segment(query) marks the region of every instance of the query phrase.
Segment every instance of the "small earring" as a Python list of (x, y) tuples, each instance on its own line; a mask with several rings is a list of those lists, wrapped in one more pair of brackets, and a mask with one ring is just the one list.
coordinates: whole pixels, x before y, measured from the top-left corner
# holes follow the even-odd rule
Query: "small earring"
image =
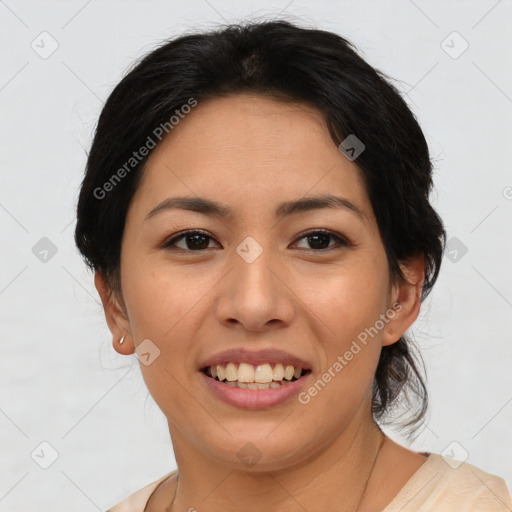
[(126, 336), (127, 335), (124, 336), (120, 339), (119, 344), (123, 344), (124, 340)]

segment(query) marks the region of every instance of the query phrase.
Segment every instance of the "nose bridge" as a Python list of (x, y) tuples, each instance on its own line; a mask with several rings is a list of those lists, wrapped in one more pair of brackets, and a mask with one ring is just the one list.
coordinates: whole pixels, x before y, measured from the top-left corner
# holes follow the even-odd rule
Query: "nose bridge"
[(248, 236), (237, 246), (233, 258), (235, 267), (234, 271), (235, 277), (238, 283), (237, 289), (237, 293), (241, 298), (245, 295), (252, 295), (254, 300), (264, 300), (269, 301), (274, 298), (275, 284), (270, 268), (276, 265), (276, 258), (268, 244), (264, 247), (265, 242), (260, 243), (252, 236)]
[(252, 330), (259, 330), (272, 320), (290, 321), (293, 309), (287, 289), (275, 274), (279, 274), (279, 257), (265, 241), (259, 242), (254, 236), (247, 236), (236, 248), (232, 255), (230, 265), (232, 269), (229, 273), (222, 289), (217, 311), (220, 321), (231, 321), (235, 320)]

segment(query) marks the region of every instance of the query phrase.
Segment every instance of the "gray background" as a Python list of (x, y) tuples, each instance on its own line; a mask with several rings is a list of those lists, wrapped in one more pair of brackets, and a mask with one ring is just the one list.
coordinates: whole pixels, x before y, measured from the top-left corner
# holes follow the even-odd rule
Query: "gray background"
[(165, 420), (146, 390), (135, 356), (122, 357), (111, 348), (111, 340), (92, 278), (73, 246), (74, 208), (93, 131), (105, 98), (135, 59), (151, 50), (160, 40), (190, 29), (206, 28), (252, 16), (285, 18), (336, 32), (352, 40), (370, 63), (398, 80), (397, 84), (425, 130), (436, 165), (436, 190), (432, 200), (446, 224), (450, 243), (438, 282), (412, 329), (427, 364), (431, 407), (427, 425), (412, 444), (413, 449), (451, 454), (504, 478), (512, 489), (511, 427), (512, 421), (512, 337), (510, 327), (512, 308), (512, 176), (510, 170), (512, 95), (512, 0), (450, 1), (413, 0), (340, 2), (324, 0), (239, 3), (225, 0), (153, 1), (30, 1), (0, 0), (0, 226), (2, 235), (0, 277), (0, 511), (103, 510), (176, 467)]

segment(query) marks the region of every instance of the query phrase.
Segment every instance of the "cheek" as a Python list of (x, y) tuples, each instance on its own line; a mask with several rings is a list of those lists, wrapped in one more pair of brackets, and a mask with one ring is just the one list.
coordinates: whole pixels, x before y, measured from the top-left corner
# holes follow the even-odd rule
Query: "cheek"
[(132, 271), (127, 270), (123, 287), (130, 314), (130, 322), (137, 340), (147, 338), (165, 341), (165, 346), (169, 345), (169, 340), (173, 338), (173, 333), (181, 330), (187, 325), (186, 318), (194, 314), (193, 308), (204, 296), (208, 288), (204, 281), (198, 282), (197, 271), (193, 276), (185, 270), (175, 269), (170, 270), (167, 265), (151, 265), (143, 264), (131, 265)]
[[(361, 289), (350, 286), (351, 280), (341, 280), (329, 289), (329, 297), (325, 294), (319, 294), (317, 312), (322, 321), (322, 348), (323, 354), (320, 372), (312, 380), (301, 400), (305, 407), (310, 407), (311, 416), (322, 418), (331, 417), (331, 428), (338, 429), (348, 419), (354, 416), (363, 403), (370, 403), (374, 377), (381, 351), (381, 331), (374, 328), (383, 310), (383, 301), (375, 298), (375, 291), (371, 292), (369, 287)], [(374, 287), (379, 285), (373, 282)]]
[(340, 349), (351, 339), (374, 324), (379, 317), (386, 309), (387, 287), (386, 274), (380, 273), (378, 265), (365, 265), (354, 264), (325, 275), (319, 280), (319, 276), (307, 278), (311, 281), (304, 290), (304, 301), (322, 322), (326, 331), (331, 334), (326, 338), (336, 347)]
[(361, 259), (358, 263), (337, 271), (320, 282), (323, 286), (314, 288), (310, 285), (305, 301), (319, 320), (316, 324), (319, 330), (318, 335), (322, 342), (322, 372), (311, 391), (319, 408), (328, 410), (333, 407), (342, 415), (362, 401), (366, 395), (370, 394), (374, 375), (381, 351), (382, 322), (379, 316), (386, 311), (387, 283), (386, 274), (381, 271), (382, 264), (365, 264)]
[(149, 339), (156, 346), (155, 353), (157, 357), (148, 365), (143, 364), (143, 359), (139, 363), (144, 380), (153, 398), (168, 417), (182, 414), (189, 409), (190, 400), (181, 383), (185, 383), (195, 369), (190, 366), (195, 359), (193, 341), (199, 325), (197, 316), (200, 312), (207, 293), (213, 283), (190, 268), (172, 268), (167, 264), (153, 264), (134, 257), (126, 260), (122, 278), (124, 295), (128, 310), (132, 332), (137, 346), (144, 340)]

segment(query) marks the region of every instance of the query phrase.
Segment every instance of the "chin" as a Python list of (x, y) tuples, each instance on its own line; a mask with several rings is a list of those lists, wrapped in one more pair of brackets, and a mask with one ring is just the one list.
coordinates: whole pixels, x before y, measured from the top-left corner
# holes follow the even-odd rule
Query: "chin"
[(261, 472), (278, 471), (297, 465), (305, 461), (313, 455), (311, 451), (318, 439), (318, 433), (312, 432), (310, 437), (302, 430), (300, 437), (295, 437), (300, 427), (293, 429), (293, 434), (288, 430), (284, 430), (278, 433), (279, 426), (274, 433), (268, 434), (273, 429), (258, 430), (250, 430), (242, 436), (225, 436), (221, 439), (201, 439), (201, 444), (196, 449), (213, 457), (216, 464), (220, 464), (225, 468), (231, 470), (255, 473)]

